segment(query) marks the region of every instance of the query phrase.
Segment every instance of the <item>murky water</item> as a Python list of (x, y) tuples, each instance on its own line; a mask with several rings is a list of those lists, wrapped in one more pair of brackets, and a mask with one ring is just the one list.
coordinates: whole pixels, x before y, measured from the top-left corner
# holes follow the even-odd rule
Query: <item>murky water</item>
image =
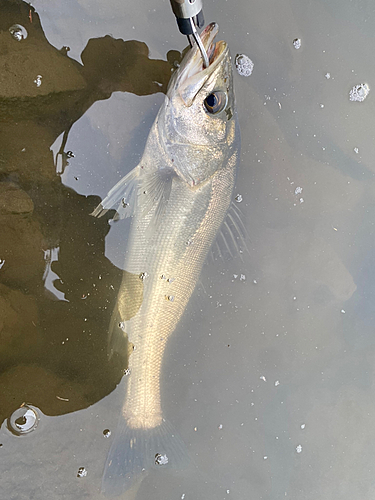
[[(374, 108), (372, 90), (375, 80), (373, 60), (375, 21), (371, 2), (266, 0), (260, 3), (204, 1), (206, 22), (217, 21), (233, 55), (245, 54), (255, 63), (251, 76), (234, 75), (242, 139), (242, 157), (236, 192), (249, 237), (249, 254), (207, 263), (184, 316), (168, 346), (162, 385), (163, 408), (187, 446), (195, 466), (177, 476), (160, 466), (122, 498), (127, 499), (221, 499), (340, 498), (361, 499), (374, 497), (374, 309)], [(6, 500), (101, 499), (100, 484), (107, 453), (113, 440), (124, 395), (124, 382), (116, 388), (127, 360), (118, 356), (108, 363), (105, 334), (121, 277), (128, 222), (114, 224), (88, 215), (110, 188), (139, 161), (150, 127), (158, 111), (173, 64), (186, 41), (178, 32), (169, 3), (81, 0), (33, 0), (35, 11), (26, 3), (2, 0), (0, 22), (0, 330), (1, 492)], [(13, 415), (13, 424), (23, 429), (36, 425), (31, 431), (17, 436), (8, 429), (11, 415), (25, 402), (32, 408)], [(370, 90), (364, 101), (350, 101), (350, 90), (366, 83)]]

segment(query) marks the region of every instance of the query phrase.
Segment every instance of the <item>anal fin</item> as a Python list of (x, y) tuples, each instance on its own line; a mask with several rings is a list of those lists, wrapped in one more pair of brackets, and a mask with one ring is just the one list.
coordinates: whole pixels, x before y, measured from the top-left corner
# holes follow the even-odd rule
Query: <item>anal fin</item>
[(108, 331), (107, 351), (108, 359), (110, 360), (115, 352), (123, 355), (127, 353), (127, 358), (128, 356), (127, 339), (125, 333), (125, 323), (122, 318), (120, 314), (116, 305), (111, 318)]

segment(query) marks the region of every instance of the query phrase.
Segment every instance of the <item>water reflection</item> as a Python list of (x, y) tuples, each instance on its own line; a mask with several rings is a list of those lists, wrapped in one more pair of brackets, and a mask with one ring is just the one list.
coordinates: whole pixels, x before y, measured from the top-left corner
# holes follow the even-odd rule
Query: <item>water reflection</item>
[[(3, 396), (0, 411), (1, 422), (13, 413), (24, 402), (30, 402), (47, 415), (59, 415), (89, 406), (112, 391), (121, 378), (127, 365), (126, 355), (116, 355), (108, 362), (106, 346), (108, 324), (123, 273), (104, 256), (104, 240), (109, 228), (106, 216), (99, 220), (89, 215), (100, 200), (97, 196), (83, 196), (62, 184), (55, 166), (62, 172), (72, 154), (64, 150), (72, 126), (95, 101), (109, 98), (115, 90), (143, 95), (165, 91), (174, 64), (181, 56), (175, 52), (169, 53), (167, 61), (149, 59), (147, 45), (134, 40), (125, 41), (108, 36), (89, 40), (82, 54), (83, 65), (68, 57), (69, 47), (58, 50), (49, 43), (44, 34), (38, 14), (33, 7), (25, 2), (2, 0), (0, 4), (0, 64), (2, 77), (0, 81), (0, 243), (0, 390)], [(138, 309), (142, 299), (142, 280), (129, 274), (128, 283), (140, 289), (129, 307), (129, 319)], [(57, 162), (49, 148), (60, 134), (64, 134)]]

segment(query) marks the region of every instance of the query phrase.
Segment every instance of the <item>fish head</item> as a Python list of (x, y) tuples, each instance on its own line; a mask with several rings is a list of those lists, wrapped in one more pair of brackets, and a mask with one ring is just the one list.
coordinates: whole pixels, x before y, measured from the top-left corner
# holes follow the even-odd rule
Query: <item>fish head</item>
[(239, 146), (239, 133), (233, 86), (232, 64), (228, 47), (225, 41), (213, 42), (218, 32), (218, 24), (212, 23), (202, 32), (201, 39), (209, 57), (210, 65), (205, 69), (199, 48), (195, 45), (189, 50), (171, 79), (164, 104), (161, 108), (158, 121), (159, 135), (170, 164), (180, 178), (193, 188), (207, 181), (219, 170), (225, 167), (228, 159)]

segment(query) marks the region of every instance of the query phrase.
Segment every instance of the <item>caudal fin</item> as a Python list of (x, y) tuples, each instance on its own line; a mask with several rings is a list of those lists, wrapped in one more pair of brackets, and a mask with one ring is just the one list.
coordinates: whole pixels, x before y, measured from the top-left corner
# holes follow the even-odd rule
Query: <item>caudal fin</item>
[(190, 461), (185, 444), (175, 432), (172, 425), (164, 419), (161, 425), (151, 429), (135, 429), (128, 427), (125, 421), (122, 417), (114, 437), (112, 445), (108, 454), (102, 481), (102, 493), (108, 497), (115, 497), (130, 489), (145, 474), (153, 468), (172, 469), (176, 471), (184, 470)]

